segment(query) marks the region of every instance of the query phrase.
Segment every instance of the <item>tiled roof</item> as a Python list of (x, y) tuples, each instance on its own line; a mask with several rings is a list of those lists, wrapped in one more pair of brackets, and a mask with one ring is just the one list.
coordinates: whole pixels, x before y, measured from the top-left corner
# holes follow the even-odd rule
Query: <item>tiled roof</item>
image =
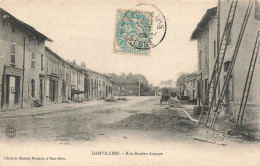
[(52, 42), (52, 39), (48, 38), (48, 37), (41, 33), (31, 26), (19, 20), (12, 15), (6, 11), (4, 9), (0, 8), (0, 12), (4, 15), (3, 16), (5, 15), (11, 19), (11, 20), (27, 29), (28, 30), (34, 33), (36, 33), (34, 34), (48, 41)]
[(212, 17), (212, 16), (216, 15), (217, 11), (217, 7), (212, 8), (208, 9), (200, 21), (197, 25), (195, 30), (193, 32), (191, 36), (190, 40), (195, 40), (197, 39), (199, 34), (203, 31), (209, 21)]

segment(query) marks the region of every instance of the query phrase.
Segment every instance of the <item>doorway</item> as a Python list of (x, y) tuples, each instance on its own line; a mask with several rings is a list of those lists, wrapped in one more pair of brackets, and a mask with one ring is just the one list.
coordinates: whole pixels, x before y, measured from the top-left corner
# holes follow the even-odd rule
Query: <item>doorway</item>
[[(233, 95), (233, 80), (232, 75), (229, 80), (228, 84), (225, 90), (225, 94), (224, 99), (225, 97), (224, 101), (225, 107), (225, 112), (228, 113), (232, 111)], [(226, 76), (223, 78), (226, 79)]]
[(62, 102), (65, 102), (66, 100), (66, 83), (64, 80), (62, 83)]
[(10, 108), (11, 107), (12, 107), (19, 103), (20, 87), (20, 78), (21, 77), (17, 76), (6, 75), (7, 90), (6, 93), (6, 102)]
[(40, 101), (43, 102), (43, 79), (40, 79), (40, 89), (39, 96), (40, 94), (39, 98), (40, 96)]

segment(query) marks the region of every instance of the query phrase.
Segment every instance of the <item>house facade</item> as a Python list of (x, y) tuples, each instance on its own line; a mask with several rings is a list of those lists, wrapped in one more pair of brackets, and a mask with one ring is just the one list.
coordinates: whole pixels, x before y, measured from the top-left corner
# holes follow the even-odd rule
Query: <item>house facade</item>
[(88, 90), (89, 88), (88, 95), (88, 99), (91, 100), (97, 100), (98, 98), (98, 73), (94, 71), (89, 69), (85, 69), (86, 72), (88, 76), (88, 83), (89, 81)]
[(139, 82), (126, 83), (120, 82), (122, 83), (114, 83), (113, 87), (113, 91), (114, 95), (119, 97), (122, 96), (139, 96), (139, 91), (140, 85), (139, 87)]
[(82, 69), (79, 65), (77, 65), (75, 60), (73, 60), (73, 62), (69, 64), (71, 64), (70, 75), (71, 73), (70, 77), (71, 83), (70, 81), (71, 87), (71, 100), (74, 101), (83, 101), (84, 99), (84, 71)]
[[(238, 113), (248, 70), (251, 57), (253, 53), (254, 46), (256, 39), (257, 33), (260, 29), (259, 4), (259, 0), (254, 1), (254, 2), (250, 17), (249, 18), (239, 50), (232, 74), (225, 92), (224, 103), (224, 112), (220, 115), (236, 118)], [(190, 40), (197, 40), (198, 46), (198, 77), (197, 79), (198, 83), (198, 96), (201, 105), (205, 98), (206, 89), (208, 89), (208, 84), (214, 67), (215, 59), (217, 55), (217, 8), (213, 8), (207, 10), (207, 11), (193, 32)], [(217, 89), (216, 96), (216, 101), (217, 101), (226, 76), (227, 72), (236, 44), (248, 5), (248, 1), (239, 1), (237, 7), (231, 32), (231, 36), (228, 41), (228, 45)], [(255, 69), (248, 100), (243, 123), (254, 125), (259, 125), (260, 114), (259, 107), (259, 99), (260, 85), (259, 76), (260, 72), (259, 63), (259, 59), (258, 57)], [(220, 39), (222, 36), (231, 3), (231, 1), (221, 1), (220, 6)], [(215, 85), (216, 82), (212, 81)]]
[(114, 97), (113, 91), (112, 87), (113, 89), (113, 84), (114, 84), (110, 77), (106, 76), (106, 88), (105, 92), (106, 96), (105, 94), (106, 98), (106, 99), (110, 99)]
[(91, 99), (103, 99), (112, 97), (112, 88), (113, 84), (110, 79), (110, 78), (105, 75), (89, 69), (86, 69), (86, 64), (85, 62), (80, 65), (77, 65), (75, 59), (73, 62), (65, 61), (64, 59), (49, 48), (45, 46), (45, 42), (48, 41), (52, 42), (52, 40), (29, 25), (19, 20), (4, 10), (0, 8), (0, 80), (0, 111), (5, 110), (11, 110), (19, 108), (23, 108), (31, 106), (36, 100), (45, 104), (54, 103), (61, 103), (71, 101), (77, 101), (75, 102)]
[(44, 72), (43, 67), (45, 47), (45, 41), (53, 41), (32, 27), (17, 19), (13, 16), (4, 10), (0, 8), (0, 58), (1, 56), (0, 65), (0, 78), (1, 106), (1, 110), (7, 110), (29, 106), (32, 104), (33, 100), (38, 99), (42, 96), (42, 92), (44, 91), (42, 84)]
[(193, 101), (197, 99), (197, 77), (195, 76), (189, 76), (191, 77), (186, 77), (185, 80), (185, 85), (184, 96), (188, 96), (190, 101)]
[(45, 49), (45, 61), (44, 59), (45, 65), (45, 77), (44, 81), (45, 93), (45, 98), (44, 103), (62, 103), (71, 99), (71, 92), (70, 77), (71, 65), (69, 64), (63, 59), (62, 58), (47, 47)]

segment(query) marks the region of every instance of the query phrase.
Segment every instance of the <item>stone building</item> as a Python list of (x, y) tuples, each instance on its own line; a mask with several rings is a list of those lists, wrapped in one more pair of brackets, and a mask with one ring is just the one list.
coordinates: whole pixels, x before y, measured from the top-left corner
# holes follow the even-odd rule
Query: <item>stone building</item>
[(190, 101), (193, 101), (197, 99), (197, 77), (195, 76), (188, 76), (190, 77), (186, 77), (185, 80), (185, 85), (184, 96), (188, 96)]
[(82, 63), (81, 67), (84, 71), (85, 75), (85, 96), (90, 100), (99, 100), (103, 99), (110, 98), (113, 96), (112, 91), (113, 82), (111, 80), (107, 75), (99, 73), (93, 70), (89, 69), (85, 67), (85, 63)]
[[(260, 14), (259, 0), (255, 0), (253, 6), (239, 50), (232, 75), (225, 92), (224, 102), (225, 110), (224, 115), (236, 118), (238, 113), (248, 70), (256, 39), (257, 33), (260, 29), (260, 21), (259, 12)], [(198, 24), (196, 28), (192, 33), (191, 40), (197, 40), (198, 46), (198, 75), (197, 79), (198, 83), (198, 98), (203, 99), (199, 101), (204, 101), (204, 97), (207, 89), (208, 89), (208, 81), (210, 78), (214, 67), (215, 59), (217, 55), (217, 8), (210, 8), (205, 14)], [(227, 72), (236, 44), (248, 5), (248, 1), (239, 1), (238, 4), (231, 32), (231, 36), (228, 42), (228, 45), (218, 87), (217, 86), (216, 101), (217, 101), (226, 76)], [(248, 100), (244, 119), (244, 123), (251, 124), (259, 124), (260, 115), (259, 106), (259, 94), (260, 89), (259, 76), (260, 72), (259, 63), (260, 58), (258, 58), (254, 73), (254, 75)], [(220, 6), (220, 38), (221, 40), (231, 3), (231, 1), (221, 1)]]
[(113, 85), (110, 79), (105, 75), (89, 69), (86, 69), (86, 64), (82, 62), (81, 66), (77, 65), (75, 60), (72, 62), (66, 61), (60, 56), (47, 47), (45, 47), (45, 41), (49, 41), (52, 42), (52, 40), (29, 25), (19, 20), (4, 10), (0, 8), (0, 76), (0, 100), (1, 110), (8, 110), (30, 106), (36, 100), (43, 103), (60, 103), (68, 101), (75, 101), (77, 102), (89, 99), (103, 99), (108, 97), (112, 97), (112, 87)]
[(110, 99), (114, 97), (113, 91), (112, 87), (113, 89), (113, 84), (114, 84), (110, 77), (108, 76), (106, 76), (106, 87), (105, 92), (106, 96), (105, 94), (106, 99)]
[(140, 88), (139, 82), (130, 82), (132, 83), (128, 82), (127, 83), (125, 82), (121, 82), (119, 83), (115, 82), (113, 86), (113, 91), (114, 95), (119, 97), (122, 96), (139, 96), (139, 92)]
[(51, 102), (60, 103), (71, 100), (71, 92), (70, 77), (71, 65), (66, 61), (47, 47), (45, 49), (45, 78), (45, 99), (45, 103)]
[(1, 75), (0, 79), (1, 105), (1, 109), (6, 110), (22, 107), (30, 106), (34, 99), (41, 99), (43, 90), (43, 84), (42, 84), (44, 72), (43, 67), (45, 47), (45, 41), (53, 41), (29, 25), (17, 19), (13, 16), (1, 8), (0, 9), (0, 75)]
[(100, 74), (90, 69), (86, 68), (84, 69), (87, 76), (88, 82), (87, 86), (86, 84), (88, 91), (87, 95), (89, 100), (97, 100), (98, 98), (98, 84), (97, 82), (98, 78), (98, 74)]
[(84, 72), (80, 66), (76, 64), (76, 62), (74, 59), (72, 63), (70, 63), (71, 65), (70, 73), (71, 73), (70, 77), (71, 83), (70, 81), (71, 87), (71, 99), (72, 101), (76, 101), (80, 102), (84, 100)]

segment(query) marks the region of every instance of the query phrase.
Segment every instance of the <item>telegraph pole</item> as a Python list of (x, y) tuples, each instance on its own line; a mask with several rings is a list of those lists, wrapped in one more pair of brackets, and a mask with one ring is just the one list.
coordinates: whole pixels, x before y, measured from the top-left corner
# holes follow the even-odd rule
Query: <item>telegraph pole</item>
[(218, 19), (217, 24), (217, 50), (219, 50), (220, 36), (220, 0), (218, 0), (217, 11), (217, 21)]
[(26, 36), (22, 39), (24, 39), (23, 43), (24, 41), (23, 45), (24, 43), (23, 50), (23, 70), (22, 68), (23, 72), (22, 85), (22, 97), (21, 95), (22, 99), (21, 104), (21, 108), (23, 108), (24, 100), (24, 80), (25, 66), (25, 50), (26, 42), (26, 38), (30, 36)]
[(139, 97), (141, 92), (141, 87), (140, 86), (141, 86), (140, 82), (140, 78), (139, 80)]

